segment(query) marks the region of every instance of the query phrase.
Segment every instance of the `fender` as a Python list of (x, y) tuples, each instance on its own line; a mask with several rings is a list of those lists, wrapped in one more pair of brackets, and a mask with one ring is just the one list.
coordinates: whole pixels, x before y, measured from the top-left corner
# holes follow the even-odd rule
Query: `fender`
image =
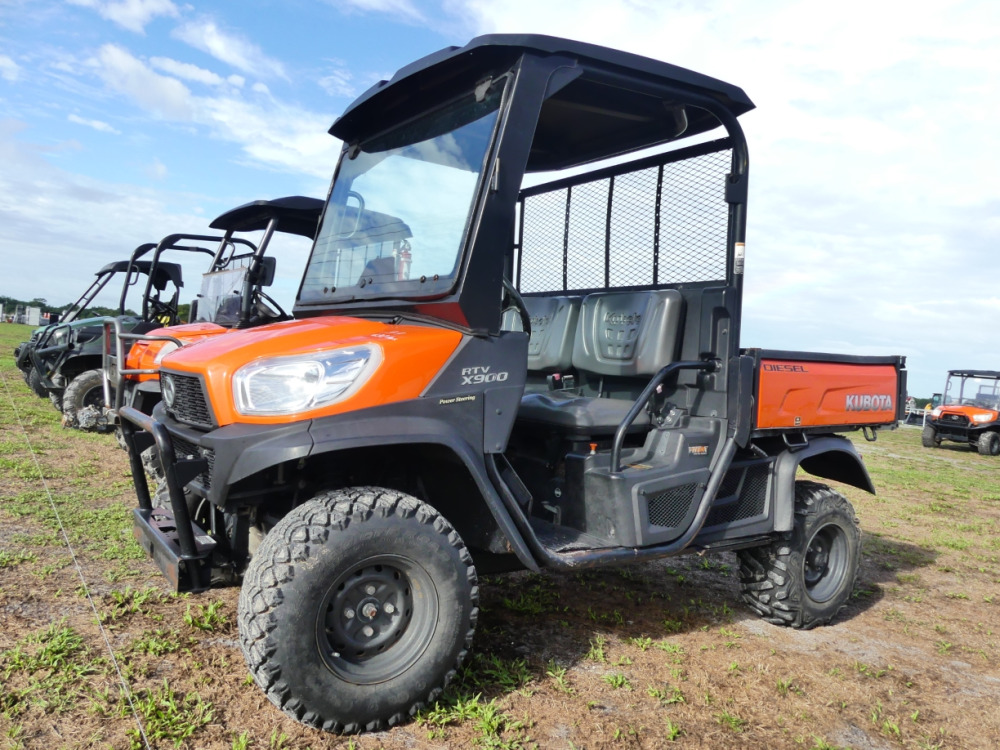
[[(435, 444), (448, 448), (465, 466), (476, 485), (485, 504), (520, 562), (529, 570), (538, 571), (539, 566), (518, 530), (489, 478), (482, 451), (483, 406), (493, 407), (500, 395), (487, 392), (444, 408), (435, 408), (440, 399), (422, 399), (277, 427), (268, 425), (231, 425), (201, 437), (200, 444), (215, 450), (215, 475), (209, 499), (223, 506), (229, 485), (280, 463), (298, 458), (315, 457), (350, 449), (372, 447), (385, 451), (420, 444)], [(193, 442), (198, 441), (194, 433), (171, 421), (172, 431)], [(163, 417), (162, 405), (158, 405), (153, 414)], [(480, 436), (475, 440), (477, 427)]]
[(529, 570), (537, 572), (540, 568), (492, 483), (482, 453), (456, 429), (456, 422), (417, 414), (398, 416), (399, 405), (396, 405), (396, 416), (390, 418), (377, 414), (364, 418), (337, 418), (328, 426), (321, 420), (315, 420), (310, 431), (314, 442), (308, 455), (315, 456), (352, 448), (376, 447), (389, 452), (395, 444), (403, 448), (419, 444), (435, 444), (448, 448), (465, 466), (476, 485), (484, 502), (519, 561)]
[(776, 459), (773, 472), (774, 481), (775, 515), (774, 531), (792, 531), (794, 514), (794, 487), (796, 472), (800, 465), (806, 472), (822, 478), (835, 480), (875, 494), (875, 488), (865, 466), (852, 443), (845, 437), (825, 436), (811, 439), (805, 446), (784, 451)]

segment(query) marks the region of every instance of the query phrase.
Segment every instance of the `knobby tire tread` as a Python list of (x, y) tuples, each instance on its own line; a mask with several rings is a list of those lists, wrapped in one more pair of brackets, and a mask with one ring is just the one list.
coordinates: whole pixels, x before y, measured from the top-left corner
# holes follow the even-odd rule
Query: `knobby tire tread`
[[(768, 623), (800, 629), (809, 629), (830, 623), (847, 604), (849, 596), (833, 611), (824, 616), (807, 619), (803, 599), (806, 594), (798, 592), (792, 571), (794, 550), (792, 544), (794, 532), (785, 532), (777, 541), (769, 545), (738, 551), (741, 599)], [(801, 518), (818, 514), (820, 501), (837, 505), (857, 528), (859, 522), (848, 500), (825, 484), (808, 481), (796, 481), (794, 514)]]
[[(430, 506), (408, 495), (373, 486), (326, 492), (293, 510), (285, 518), (298, 517), (299, 523), (282, 524), (270, 532), (261, 544), (245, 574), (238, 605), (239, 630), (242, 651), (255, 681), (285, 714), (306, 725), (338, 734), (352, 734), (389, 728), (405, 721), (427, 706), (433, 704), (455, 677), (472, 644), (479, 611), (477, 578), (471, 555), (448, 521)], [(291, 689), (282, 679), (281, 668), (269, 663), (277, 648), (272, 636), (277, 625), (275, 610), (283, 599), (281, 586), (294, 576), (293, 563), (306, 561), (310, 544), (326, 542), (332, 529), (344, 530), (352, 523), (363, 522), (374, 514), (407, 518), (414, 517), (446, 537), (449, 544), (459, 550), (471, 589), (473, 603), (469, 628), (458, 656), (440, 684), (431, 688), (424, 699), (413, 702), (406, 713), (399, 712), (386, 719), (361, 723), (342, 723), (307, 710), (291, 693)]]

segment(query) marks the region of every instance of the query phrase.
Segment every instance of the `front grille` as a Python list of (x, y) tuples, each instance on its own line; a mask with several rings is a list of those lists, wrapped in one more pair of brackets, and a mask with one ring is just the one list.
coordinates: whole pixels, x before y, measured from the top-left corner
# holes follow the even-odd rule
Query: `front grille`
[(656, 495), (648, 501), (648, 517), (650, 525), (668, 528), (678, 527), (684, 520), (690, 508), (697, 489), (697, 484), (688, 484), (669, 489)]
[(214, 467), (214, 450), (207, 448), (198, 446), (172, 434), (171, 439), (176, 459), (181, 460), (185, 458), (196, 458), (200, 457), (206, 459), (208, 463), (208, 467), (206, 471), (199, 474), (194, 481), (200, 484), (207, 490), (211, 488), (211, 478)]
[(957, 425), (967, 426), (970, 422), (964, 415), (958, 414), (946, 414), (942, 416), (942, 421), (943, 421)]
[(213, 426), (212, 415), (205, 397), (200, 378), (172, 373), (170, 375), (175, 385), (175, 394), (173, 406), (167, 407), (167, 411), (174, 419), (192, 426), (209, 429)]

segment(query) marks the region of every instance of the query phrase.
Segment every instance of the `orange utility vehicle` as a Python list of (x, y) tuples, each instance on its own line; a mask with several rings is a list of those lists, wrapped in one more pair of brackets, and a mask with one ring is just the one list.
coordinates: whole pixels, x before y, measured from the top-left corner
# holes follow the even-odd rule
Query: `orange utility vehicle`
[(942, 402), (931, 410), (922, 432), (922, 443), (924, 447), (938, 447), (943, 440), (964, 444), (984, 455), (995, 456), (1000, 455), (1000, 372), (987, 370), (953, 370), (948, 373)]
[[(202, 277), (202, 288), (192, 305), (188, 323), (164, 327), (139, 334), (129, 333), (115, 317), (104, 319), (102, 370), (105, 386), (105, 410), (109, 409), (113, 400), (115, 409), (128, 405), (148, 414), (160, 400), (159, 363), (167, 353), (181, 346), (234, 330), (285, 320), (291, 317), (264, 290), (272, 284), (276, 268), (276, 257), (267, 254), (275, 232), (314, 239), (324, 203), (318, 199), (301, 196), (290, 196), (272, 200), (257, 200), (234, 208), (217, 217), (209, 226), (225, 233), (220, 237), (197, 236), (200, 241), (213, 240), (219, 243), (208, 270)], [(233, 235), (263, 231), (258, 244)], [(172, 235), (169, 239), (192, 237), (187, 235)]]
[[(478, 616), (478, 571), (572, 570), (644, 561), (703, 550), (738, 550), (743, 600), (770, 622), (802, 628), (828, 623), (849, 600), (861, 555), (854, 509), (840, 493), (816, 481), (796, 481), (797, 469), (875, 492), (853, 444), (839, 433), (896, 426), (905, 392), (904, 359), (740, 349), (748, 168), (747, 146), (737, 118), (754, 106), (740, 88), (672, 65), (551, 36), (485, 36), (416, 61), (360, 96), (330, 128), (344, 146), (291, 321), (209, 339), (166, 355), (160, 369), (164, 401), (150, 416), (121, 409), (137, 493), (135, 535), (179, 590), (202, 591), (218, 578), (242, 579), (238, 619), (243, 652), (258, 684), (278, 707), (305, 724), (347, 733), (395, 725), (437, 699), (468, 651)], [(165, 471), (170, 507), (153, 508), (138, 453), (155, 442)]]

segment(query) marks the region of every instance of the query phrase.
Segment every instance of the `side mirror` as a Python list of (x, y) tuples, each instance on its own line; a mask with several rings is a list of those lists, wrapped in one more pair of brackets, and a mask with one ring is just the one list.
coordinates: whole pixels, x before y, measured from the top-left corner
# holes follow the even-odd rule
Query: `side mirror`
[(273, 283), (276, 269), (276, 257), (272, 256), (265, 256), (261, 261), (257, 274), (257, 284), (261, 287), (265, 287), (269, 286)]

